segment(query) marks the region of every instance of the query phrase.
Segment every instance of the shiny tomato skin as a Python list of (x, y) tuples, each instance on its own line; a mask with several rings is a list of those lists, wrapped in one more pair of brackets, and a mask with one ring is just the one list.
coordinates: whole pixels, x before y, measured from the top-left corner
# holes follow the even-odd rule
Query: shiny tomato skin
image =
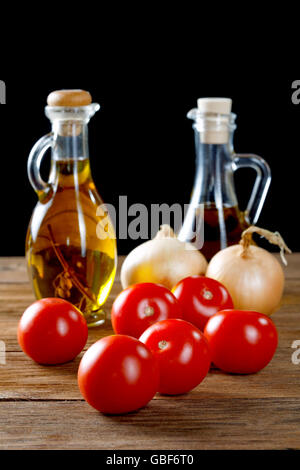
[(211, 358), (208, 343), (202, 332), (193, 325), (183, 320), (177, 319), (171, 319), (156, 323), (148, 328), (142, 335), (140, 339), (153, 353), (157, 358), (160, 371), (160, 378), (159, 393), (167, 395), (178, 395), (186, 393), (198, 386), (204, 379), (208, 373), (211, 363)]
[(200, 276), (191, 276), (180, 281), (172, 290), (173, 293), (180, 303), (183, 313), (183, 319), (193, 324), (202, 331), (210, 317), (221, 310), (232, 309), (234, 308), (232, 299), (227, 289), (218, 281), (208, 278)]
[(204, 333), (209, 343), (213, 362), (217, 368), (229, 373), (246, 375), (257, 373), (266, 367), (272, 360), (278, 345), (278, 336), (276, 328), (274, 324), (270, 318), (257, 312), (234, 310), (220, 311), (212, 317), (206, 325)]
[(177, 300), (170, 290), (161, 285), (152, 283), (141, 283), (129, 287), (120, 293), (114, 302), (111, 313), (111, 318), (113, 329), (116, 334), (122, 334), (131, 336), (138, 338), (148, 327), (157, 322), (171, 318), (182, 318), (182, 310)]
[(73, 360), (82, 350), (87, 342), (88, 334), (88, 330), (85, 318), (80, 311), (69, 302), (58, 298), (45, 298), (35, 302), (26, 309), (19, 322), (18, 329), (18, 342), (24, 353), (38, 363), (47, 365), (60, 364)]
[(122, 414), (131, 412), (146, 406), (158, 390), (159, 380), (159, 373), (156, 359), (146, 346), (133, 337), (122, 335), (115, 335), (102, 338), (91, 346), (82, 358), (78, 372), (78, 384), (82, 395), (89, 404), (100, 412), (107, 414)]

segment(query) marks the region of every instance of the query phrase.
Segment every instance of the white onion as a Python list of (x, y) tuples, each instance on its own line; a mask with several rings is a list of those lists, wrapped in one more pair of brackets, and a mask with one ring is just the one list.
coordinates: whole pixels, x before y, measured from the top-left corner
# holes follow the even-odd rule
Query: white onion
[(252, 310), (268, 315), (270, 315), (279, 308), (284, 289), (284, 273), (280, 264), (274, 256), (267, 251), (257, 246), (251, 245), (252, 239), (252, 234), (256, 232), (268, 239), (272, 243), (278, 245), (281, 249), (281, 254), (284, 261), (284, 251), (291, 252), (288, 248), (281, 237), (278, 233), (272, 233), (257, 227), (251, 227), (242, 234), (241, 243), (227, 248), (221, 251), (214, 256), (210, 262), (206, 274), (207, 277), (212, 278), (222, 283), (228, 290), (232, 297), (235, 309)]
[(122, 265), (121, 274), (121, 284), (124, 289), (131, 285), (146, 282), (160, 283), (171, 290), (179, 281), (189, 276), (198, 275), (204, 275), (207, 268), (207, 262), (205, 258), (193, 245), (182, 242), (177, 239), (171, 227), (163, 225), (155, 238), (142, 244), (133, 250), (127, 257)]

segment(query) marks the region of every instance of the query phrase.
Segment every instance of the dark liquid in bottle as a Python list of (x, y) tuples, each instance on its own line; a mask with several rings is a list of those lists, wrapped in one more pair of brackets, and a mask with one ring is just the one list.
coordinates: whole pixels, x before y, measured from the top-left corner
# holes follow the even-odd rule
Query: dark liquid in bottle
[[(204, 213), (204, 244), (201, 251), (208, 261), (221, 249), (221, 238), (218, 209), (213, 205), (209, 206), (205, 206)], [(249, 226), (245, 219), (244, 213), (240, 211), (238, 207), (224, 207), (223, 210), (226, 229), (227, 241), (227, 246), (238, 244), (241, 238), (241, 235)]]

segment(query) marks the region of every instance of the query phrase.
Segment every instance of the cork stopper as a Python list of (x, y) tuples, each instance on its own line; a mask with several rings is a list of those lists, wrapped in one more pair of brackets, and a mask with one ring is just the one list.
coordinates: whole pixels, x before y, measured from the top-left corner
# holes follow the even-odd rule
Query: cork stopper
[(225, 115), (229, 115), (231, 112), (232, 104), (232, 100), (229, 98), (201, 98), (199, 99), (198, 100), (198, 108), (201, 113), (212, 113)]
[(90, 105), (92, 102), (92, 98), (89, 92), (82, 90), (78, 89), (70, 89), (66, 90), (59, 90), (51, 92), (47, 98), (47, 102), (48, 106), (59, 107), (59, 106), (66, 107), (78, 107)]
[(232, 105), (232, 100), (228, 98), (200, 98), (198, 101), (198, 112), (200, 113), (202, 122), (202, 129), (200, 130), (201, 142), (207, 144), (227, 144), (229, 137), (229, 128), (230, 116)]

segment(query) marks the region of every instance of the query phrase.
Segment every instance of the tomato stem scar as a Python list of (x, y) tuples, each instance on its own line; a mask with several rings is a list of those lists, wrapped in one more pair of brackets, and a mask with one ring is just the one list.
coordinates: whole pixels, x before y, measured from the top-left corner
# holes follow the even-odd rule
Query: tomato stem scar
[(163, 340), (161, 341), (160, 341), (158, 345), (159, 349), (163, 350), (164, 349), (166, 348), (168, 344), (167, 341)]
[(210, 291), (205, 289), (203, 292), (203, 297), (207, 300), (212, 300), (213, 296), (212, 292)]
[(147, 306), (144, 311), (144, 315), (147, 317), (153, 316), (155, 312), (153, 307), (149, 306)]

